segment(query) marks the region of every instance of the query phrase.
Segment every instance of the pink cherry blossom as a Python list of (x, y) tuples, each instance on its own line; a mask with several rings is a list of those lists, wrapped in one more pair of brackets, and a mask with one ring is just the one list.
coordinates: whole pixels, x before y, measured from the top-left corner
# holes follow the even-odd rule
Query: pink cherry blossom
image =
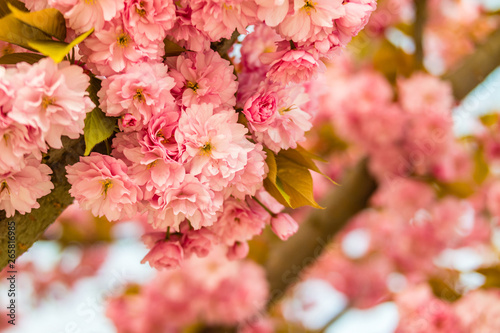
[[(181, 244), (185, 254), (187, 258), (193, 254), (201, 258), (207, 256), (210, 252), (213, 246), (216, 242), (216, 238), (214, 234), (206, 228), (202, 228), (198, 230), (188, 230), (184, 232), (181, 240)], [(188, 228), (189, 229), (188, 222), (187, 224)], [(182, 225), (181, 228), (182, 231)]]
[(20, 214), (30, 213), (33, 208), (39, 208), (40, 206), (36, 200), (50, 193), (54, 186), (51, 182), (51, 178), (49, 175), (53, 172), (48, 165), (41, 164), (39, 160), (33, 157), (29, 157), (24, 161), (25, 165), (21, 170), (4, 173), (0, 173), (0, 209), (5, 211), (7, 217), (12, 217), (17, 210)]
[(99, 31), (104, 27), (105, 23), (110, 21), (114, 18), (123, 10), (124, 6), (123, 0), (100, 0), (96, 1), (80, 0), (48, 0), (49, 5), (54, 8), (60, 10), (68, 21), (70, 27), (78, 33), (83, 33), (93, 28), (97, 31)]
[(172, 92), (178, 98), (179, 104), (189, 107), (194, 104), (211, 103), (214, 107), (223, 106), (235, 106), (235, 99), (234, 95), (239, 86), (233, 73), (233, 68), (227, 60), (221, 58), (217, 52), (210, 50), (202, 53), (189, 52), (182, 54), (176, 58), (167, 58), (167, 63), (172, 70), (168, 73), (176, 80), (176, 85)]
[(16, 97), (12, 105), (12, 109), (7, 116), (20, 124), (40, 129), (43, 139), (53, 148), (62, 148), (61, 136), (65, 135), (76, 140), (83, 132), (84, 122), (87, 112), (91, 111), (94, 105), (88, 96), (87, 88), (89, 84), (89, 77), (84, 74), (81, 67), (69, 64), (69, 62), (63, 62), (58, 65), (51, 58), (45, 58), (31, 66), (24, 62), (17, 65), (17, 71), (12, 80), (13, 87), (16, 91)]
[(296, 42), (304, 41), (320, 32), (323, 28), (333, 28), (333, 20), (341, 17), (345, 15), (345, 9), (342, 0), (317, 0), (313, 1), (303, 0), (293, 0), (293, 13), (285, 17), (285, 19), (279, 24), (278, 29), (279, 33), (283, 35), (286, 39), (291, 39)]
[[(253, 121), (255, 119), (261, 119), (265, 118), (260, 113), (264, 112), (269, 114), (269, 110), (258, 109), (258, 106), (254, 108), (247, 108), (246, 114), (249, 114), (249, 127), (256, 140), (264, 145), (276, 153), (281, 149), (296, 148), (298, 142), (304, 140), (304, 133), (312, 127), (311, 121), (311, 116), (300, 108), (308, 101), (308, 97), (304, 92), (304, 88), (300, 86), (288, 86), (285, 88), (277, 84), (269, 84), (263, 83), (259, 89), (256, 96), (252, 96), (250, 100), (273, 101), (271, 107), (276, 103), (277, 112), (274, 112), (273, 120), (268, 123), (261, 123)], [(255, 115), (251, 113), (254, 111)]]
[(217, 41), (222, 38), (230, 38), (235, 29), (241, 34), (245, 34), (247, 26), (255, 22), (256, 11), (257, 7), (254, 1), (232, 0), (197, 0), (189, 2), (193, 11), (192, 16), (192, 21), (197, 28), (208, 34), (212, 41)]
[(172, 37), (175, 42), (188, 50), (198, 52), (207, 51), (210, 47), (210, 39), (207, 33), (196, 28), (191, 20), (192, 9), (189, 5), (191, 1), (185, 0), (180, 0), (175, 2), (176, 6), (176, 19), (173, 28), (167, 32), (167, 35)]
[(173, 0), (126, 0), (123, 17), (125, 29), (130, 33), (139, 44), (147, 45), (152, 41), (162, 42), (166, 35), (166, 31), (173, 27), (175, 16), (175, 6)]
[(37, 11), (49, 8), (48, 0), (23, 0), (21, 1), (25, 3), (27, 9), (31, 11)]
[(461, 324), (459, 318), (454, 312), (450, 304), (434, 297), (429, 287), (422, 285), (407, 290), (396, 296), (396, 302), (400, 316), (400, 320), (395, 332), (398, 333), (413, 333), (428, 332), (443, 333), (454, 332), (458, 333), (467, 332)]
[(68, 180), (71, 185), (70, 193), (78, 202), (82, 209), (91, 210), (94, 216), (105, 216), (108, 220), (113, 221), (134, 216), (138, 210), (138, 204), (142, 197), (142, 191), (132, 182), (127, 173), (127, 167), (124, 162), (109, 156), (92, 153), (90, 156), (80, 158), (80, 162), (66, 167)]
[[(276, 43), (283, 39), (275, 32), (275, 30), (264, 24), (259, 24), (254, 27), (254, 31), (250, 34), (242, 41), (241, 54), (242, 59), (241, 60), (243, 67), (246, 71), (253, 71), (262, 70), (263, 64), (259, 58), (261, 54), (275, 52), (277, 48)], [(288, 5), (288, 1), (284, 2)]]
[(194, 175), (199, 175), (200, 179), (209, 183), (212, 190), (220, 191), (232, 181), (236, 172), (243, 170), (247, 163), (248, 153), (253, 149), (254, 145), (246, 139), (247, 129), (237, 122), (238, 117), (234, 110), (222, 110), (215, 114), (212, 104), (204, 104), (200, 105), (193, 105), (180, 115), (179, 128), (176, 134), (176, 141), (183, 146), (182, 160), (186, 165), (187, 171)]
[(249, 246), (247, 242), (235, 242), (232, 246), (228, 247), (227, 251), (226, 256), (229, 260), (239, 260), (243, 259), (247, 257), (249, 252)]
[(259, 19), (265, 22), (265, 24), (271, 27), (275, 27), (283, 21), (289, 9), (289, 0), (254, 0), (258, 5), (257, 15)]
[(299, 226), (295, 220), (288, 214), (281, 213), (271, 219), (271, 227), (274, 233), (282, 240), (286, 240), (290, 237), (297, 232)]
[(155, 244), (143, 259), (140, 263), (145, 264), (147, 261), (151, 267), (156, 269), (173, 268), (180, 266), (184, 256), (184, 253), (182, 247), (178, 241), (160, 240), (155, 243)]
[(318, 72), (324, 72), (326, 69), (324, 63), (306, 49), (302, 49), (298, 48), (294, 49), (284, 48), (284, 50), (282, 45), (277, 52), (263, 54), (259, 57), (263, 63), (271, 66), (270, 70), (267, 73), (267, 77), (275, 82), (279, 82), (283, 84), (287, 84), (291, 82), (299, 83), (311, 80), (311, 79), (316, 77)]
[(217, 217), (216, 212), (221, 209), (222, 201), (216, 194), (191, 174), (186, 174), (185, 178), (179, 186), (162, 193), (158, 192), (149, 200), (150, 204), (148, 219), (155, 229), (165, 229), (170, 226), (177, 232), (181, 222), (188, 218), (192, 227), (197, 230), (204, 226), (210, 226), (215, 222)]
[(98, 93), (100, 100), (100, 106), (107, 115), (115, 117), (118, 116), (127, 116), (127, 122), (120, 124), (121, 129), (125, 131), (139, 130), (146, 126), (151, 118), (165, 109), (173, 109), (175, 105), (170, 91), (174, 86), (174, 80), (167, 73), (168, 68), (160, 63), (141, 63), (132, 65), (122, 74), (113, 75), (102, 81), (102, 88)]
[(217, 223), (208, 228), (217, 235), (225, 245), (231, 246), (239, 242), (244, 242), (249, 240), (262, 232), (269, 220), (270, 216), (263, 208), (256, 204), (251, 207), (244, 201), (231, 198), (225, 200), (223, 209), (218, 218)]
[(146, 45), (139, 44), (135, 41), (135, 37), (125, 30), (121, 19), (115, 19), (111, 21), (107, 21), (103, 28), (90, 36), (79, 46), (82, 59), (93, 73), (97, 75), (109, 76), (124, 71), (133, 64), (140, 62), (151, 60), (156, 60), (164, 54), (163, 42), (152, 42)]
[(490, 289), (473, 291), (468, 293), (454, 304), (455, 311), (459, 320), (465, 328), (465, 332), (471, 333), (492, 332), (497, 332), (500, 328), (500, 309), (499, 305), (500, 299), (500, 294), (497, 289)]
[[(248, 152), (247, 157), (247, 163), (244, 169), (236, 172), (230, 185), (227, 189), (227, 193), (229, 193), (234, 197), (242, 200), (247, 195), (253, 196), (263, 185), (263, 181), (267, 175), (268, 171), (268, 167), (265, 161), (266, 155), (261, 144), (258, 143), (253, 145), (253, 149)], [(247, 145), (251, 144), (249, 141)]]
[(429, 112), (436, 113), (449, 113), (451, 110), (454, 102), (450, 84), (430, 75), (422, 73), (413, 74), (410, 79), (402, 79), (398, 80), (398, 89), (400, 96), (399, 100), (404, 110), (409, 113), (422, 114)]

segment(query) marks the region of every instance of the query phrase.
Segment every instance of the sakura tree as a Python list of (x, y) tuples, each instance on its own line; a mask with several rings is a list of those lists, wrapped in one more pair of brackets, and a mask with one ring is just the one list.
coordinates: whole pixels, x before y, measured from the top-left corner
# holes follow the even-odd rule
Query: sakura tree
[[(116, 239), (111, 229), (133, 220), (145, 249), (142, 262), (155, 270), (155, 277), (145, 285), (129, 284), (108, 299), (106, 313), (120, 332), (279, 332), (291, 327), (306, 332), (307, 328), (280, 310), (295, 296), (293, 286), (311, 278), (324, 280), (348, 299), (347, 308), (368, 309), (388, 300), (396, 303), (401, 317), (396, 332), (497, 332), (500, 307), (498, 249), (494, 236), (498, 231), (498, 114), (484, 115), (470, 136), (458, 137), (454, 132), (453, 108), (499, 64), (500, 40), (498, 14), (466, 1), (439, 0), (391, 1), (361, 0), (275, 1), (71, 0), (0, 0), (0, 117), (0, 173), (1, 263), (4, 268), (41, 238), (58, 242), (64, 248), (82, 242), (80, 263), (69, 270), (57, 265), (43, 281), (36, 279), (38, 268), (20, 258), (18, 269), (33, 275), (36, 295), (42, 300), (56, 280), (70, 289), (79, 279), (94, 275), (106, 259), (108, 246)], [(466, 271), (446, 263), (446, 255), (464, 248), (475, 252), (482, 262)], [(11, 221), (15, 226), (14, 258), (7, 251)], [(483, 277), (481, 285), (466, 284), (464, 276), (475, 273)], [(354, 242), (363, 249), (355, 251), (348, 246)]]

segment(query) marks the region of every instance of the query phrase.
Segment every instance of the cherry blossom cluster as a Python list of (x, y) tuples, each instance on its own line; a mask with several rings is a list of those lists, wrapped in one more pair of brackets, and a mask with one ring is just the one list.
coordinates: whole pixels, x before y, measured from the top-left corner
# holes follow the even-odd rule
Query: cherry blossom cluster
[(68, 62), (56, 64), (50, 59), (44, 59), (33, 65), (22, 63), (10, 68), (0, 67), (0, 209), (5, 210), (7, 217), (13, 216), (16, 210), (22, 214), (39, 207), (37, 199), (48, 194), (54, 188), (49, 178), (52, 171), (47, 165), (41, 164), (42, 153), (46, 153), (49, 147), (58, 149), (62, 147), (61, 136), (77, 138), (82, 134), (86, 115), (94, 106), (86, 91), (89, 84), (89, 77), (83, 73), (83, 69)]
[[(68, 39), (94, 28), (93, 33), (78, 46), (78, 65), (44, 59), (33, 65), (23, 63), (11, 68), (0, 67), (0, 143), (4, 151), (0, 159), (0, 206), (10, 217), (17, 211), (24, 214), (39, 206), (36, 200), (51, 192), (50, 168), (40, 161), (49, 148), (62, 148), (61, 136), (77, 139), (82, 133), (86, 114), (97, 106), (109, 117), (117, 117), (119, 132), (113, 138), (111, 156), (93, 153), (67, 168), (67, 177), (72, 186), (70, 193), (82, 208), (111, 221), (129, 219), (144, 213), (155, 230), (143, 237), (151, 252), (143, 259), (155, 267), (173, 267), (192, 254), (206, 256), (213, 244), (224, 244), (229, 258), (243, 258), (249, 250), (246, 242), (268, 225), (282, 239), (287, 239), (299, 226), (262, 187), (268, 171), (266, 156), (284, 149), (296, 148), (312, 125), (315, 106), (309, 80), (325, 68), (321, 59), (330, 58), (363, 28), (375, 6), (375, 0), (340, 1), (240, 1), (107, 0), (95, 1), (69, 0), (24, 1), (27, 8), (32, 11), (54, 8), (60, 11), (66, 20)], [(235, 55), (232, 62), (215, 51), (221, 39), (232, 40), (239, 34), (246, 35), (241, 46), (241, 57)], [(94, 105), (86, 91), (91, 75), (103, 82), (97, 96), (100, 105)], [(164, 52), (173, 44), (186, 50), (172, 54)], [(5, 53), (16, 52), (17, 48), (2, 44)]]
[[(263, 310), (268, 296), (268, 287), (264, 271), (261, 267), (250, 261), (228, 261), (219, 250), (213, 250), (210, 256), (202, 259), (194, 258), (187, 260), (181, 268), (176, 270), (168, 270), (159, 272), (151, 282), (141, 287), (137, 286), (130, 286), (123, 295), (109, 299), (107, 307), (107, 315), (114, 323), (118, 332), (149, 332), (154, 329), (163, 332), (178, 332), (196, 323), (211, 326), (232, 326), (247, 322), (247, 324), (242, 324), (238, 332), (255, 332), (248, 328), (264, 320), (259, 320), (259, 312)], [(261, 329), (256, 331), (265, 333), (272, 332), (272, 326), (267, 325)]]
[[(69, 27), (77, 35), (95, 27), (95, 32), (79, 46), (83, 66), (102, 79), (102, 89), (98, 92), (99, 106), (108, 117), (117, 117), (120, 131), (113, 139), (111, 156), (93, 153), (67, 169), (67, 177), (72, 186), (70, 192), (82, 208), (112, 221), (132, 218), (138, 214), (146, 214), (155, 231), (144, 235), (144, 241), (150, 251), (143, 261), (156, 268), (176, 266), (191, 255), (206, 256), (214, 244), (224, 244), (229, 258), (243, 258), (249, 250), (246, 242), (268, 225), (283, 240), (297, 231), (298, 225), (289, 215), (281, 213), (283, 207), (261, 188), (267, 173), (266, 154), (297, 147), (312, 126), (313, 106), (309, 99), (308, 81), (324, 68), (321, 58), (329, 58), (349, 41), (366, 23), (376, 1), (236, 1), (106, 0), (96, 2), (48, 0), (45, 5), (61, 10)], [(243, 41), (240, 59), (233, 64), (211, 48), (212, 43), (232, 38), (233, 33), (248, 34)], [(165, 53), (164, 43), (175, 43), (188, 50), (175, 56)], [(35, 2), (26, 1), (28, 7), (35, 8)]]

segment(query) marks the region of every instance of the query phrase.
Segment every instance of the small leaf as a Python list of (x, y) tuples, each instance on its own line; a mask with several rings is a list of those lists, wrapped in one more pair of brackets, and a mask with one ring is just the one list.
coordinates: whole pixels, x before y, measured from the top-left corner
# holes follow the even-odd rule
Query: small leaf
[(165, 53), (165, 57), (168, 57), (177, 56), (187, 51), (187, 50), (183, 48), (175, 43), (167, 39), (164, 39), (164, 45)]
[(7, 54), (0, 58), (0, 64), (16, 64), (20, 62), (26, 62), (30, 64), (34, 64), (46, 56), (34, 53), (13, 53), (11, 54)]
[(89, 92), (89, 96), (96, 106), (99, 105), (99, 99), (97, 95), (101, 88), (101, 80), (100, 80), (93, 75), (90, 78), (90, 84), (87, 90)]
[(25, 12), (20, 10), (11, 4), (7, 4), (14, 17), (20, 21), (28, 25), (36, 28), (40, 30), (50, 36), (52, 36), (60, 40), (60, 41), (64, 41), (66, 37), (66, 24), (65, 19), (61, 12), (53, 8), (49, 8), (34, 12)]
[(278, 180), (282, 183), (284, 191), (291, 197), (289, 201), (292, 208), (297, 208), (303, 206), (311, 206), (317, 208), (323, 208), (318, 205), (313, 196), (313, 184), (312, 177), (308, 169), (297, 164), (285, 158), (278, 156), (276, 159), (278, 167), (277, 182)]
[(72, 42), (68, 43), (50, 40), (51, 41), (34, 41), (28, 42), (29, 46), (45, 55), (50, 57), (57, 63), (61, 62), (68, 53), (77, 45), (87, 38), (94, 30), (93, 27), (92, 29), (82, 34), (75, 38)]
[(297, 164), (322, 175), (334, 184), (339, 185), (329, 177), (322, 172), (316, 165), (313, 159), (325, 161), (321, 158), (309, 152), (301, 146), (299, 146), (295, 149), (281, 150), (278, 155), (279, 156), (287, 159)]
[(291, 207), (290, 202), (290, 197), (284, 190), (281, 181), (277, 180), (279, 181), (277, 183), (273, 183), (268, 179), (270, 178), (266, 178), (264, 181), (264, 187), (269, 194), (273, 197), (280, 203), (286, 207)]
[(40, 30), (24, 23), (15, 18), (12, 13), (5, 16), (0, 19), (0, 40), (14, 44), (31, 50), (35, 50), (29, 45), (30, 41), (52, 41), (51, 37), (47, 35)]
[(112, 136), (115, 130), (117, 118), (106, 117), (104, 113), (98, 108), (94, 108), (95, 109), (88, 113), (85, 119), (84, 135), (86, 147), (84, 155), (88, 156), (92, 150), (98, 143), (102, 142)]

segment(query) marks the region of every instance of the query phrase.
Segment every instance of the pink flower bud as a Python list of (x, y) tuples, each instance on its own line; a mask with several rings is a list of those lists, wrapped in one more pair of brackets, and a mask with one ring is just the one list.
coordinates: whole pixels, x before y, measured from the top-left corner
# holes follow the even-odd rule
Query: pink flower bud
[(247, 242), (235, 242), (233, 246), (229, 247), (226, 255), (229, 260), (236, 260), (245, 258), (248, 255), (249, 251), (249, 246)]
[(297, 232), (299, 226), (295, 220), (288, 214), (281, 213), (271, 220), (271, 228), (278, 237), (283, 240), (287, 240), (291, 236)]
[(122, 118), (122, 126), (123, 128), (132, 127), (136, 126), (137, 122), (137, 119), (131, 114), (125, 114)]
[(184, 257), (184, 253), (182, 248), (178, 241), (158, 241), (146, 256), (145, 256), (141, 262), (143, 264), (149, 262), (150, 266), (157, 269), (172, 268), (179, 267)]

